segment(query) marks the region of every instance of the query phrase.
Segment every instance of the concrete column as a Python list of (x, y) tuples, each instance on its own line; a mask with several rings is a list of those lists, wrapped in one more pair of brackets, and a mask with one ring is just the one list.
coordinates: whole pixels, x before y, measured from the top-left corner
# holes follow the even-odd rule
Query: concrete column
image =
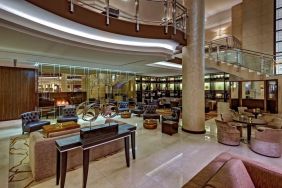
[(200, 134), (205, 132), (205, 107), (204, 84), (204, 73), (205, 69), (204, 48), (205, 35), (204, 30), (205, 15), (204, 11), (205, 5), (204, 0), (188, 0), (184, 2), (188, 10), (187, 35), (187, 46), (183, 48), (182, 66), (182, 77), (183, 75), (182, 84), (183, 89), (182, 92), (182, 105), (183, 109), (182, 122), (182, 130), (187, 132)]

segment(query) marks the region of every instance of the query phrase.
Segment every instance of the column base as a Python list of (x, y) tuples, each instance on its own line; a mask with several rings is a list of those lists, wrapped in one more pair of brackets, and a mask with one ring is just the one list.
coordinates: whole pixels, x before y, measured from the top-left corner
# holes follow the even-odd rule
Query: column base
[(182, 127), (182, 131), (193, 134), (205, 134), (206, 132), (206, 130), (200, 131), (195, 131), (187, 130), (183, 128)]

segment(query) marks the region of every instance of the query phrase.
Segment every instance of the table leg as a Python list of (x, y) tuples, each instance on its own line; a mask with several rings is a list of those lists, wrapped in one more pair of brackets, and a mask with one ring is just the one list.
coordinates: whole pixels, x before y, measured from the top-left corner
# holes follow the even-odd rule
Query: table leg
[(83, 150), (83, 188), (86, 188), (88, 175), (89, 163), (89, 149), (85, 149), (87, 150)]
[(251, 133), (251, 126), (252, 128), (251, 124), (247, 124), (247, 139), (248, 143), (250, 143)]
[(133, 159), (137, 158), (136, 157), (135, 142), (135, 131), (131, 132), (131, 146)]
[(60, 188), (64, 188), (65, 180), (66, 176), (67, 164), (67, 151), (63, 152), (61, 154), (60, 160), (61, 158), (60, 164), (61, 162), (60, 167), (60, 176), (61, 180), (60, 184)]
[(129, 137), (128, 136), (124, 138), (125, 146), (125, 154), (127, 167), (131, 166), (130, 165), (129, 150)]
[(56, 169), (56, 185), (59, 185), (60, 177), (60, 162), (61, 164), (60, 157), (60, 152), (57, 148), (57, 154)]

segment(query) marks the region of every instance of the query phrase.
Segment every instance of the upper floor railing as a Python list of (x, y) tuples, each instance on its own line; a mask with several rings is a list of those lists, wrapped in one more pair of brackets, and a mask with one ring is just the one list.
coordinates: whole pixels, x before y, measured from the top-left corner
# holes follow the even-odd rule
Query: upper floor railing
[(185, 7), (178, 3), (178, 0), (126, 0), (128, 1), (120, 0), (56, 0), (56, 4), (54, 1), (38, 0), (25, 0), (28, 2), (54, 14), (67, 19), (86, 26), (111, 33), (141, 38), (173, 40), (179, 44), (184, 46), (187, 44), (186, 33), (187, 11)]
[[(126, 9), (123, 10), (122, 7), (118, 7), (118, 1), (116, 0), (112, 1), (108, 0), (69, 0), (70, 4), (70, 11), (75, 13), (74, 5), (77, 5), (92, 11), (106, 15), (106, 24), (110, 26), (110, 17), (115, 18), (135, 23), (136, 27), (136, 31), (139, 31), (142, 24), (149, 25), (153, 25), (164, 26), (165, 33), (168, 33), (169, 26), (173, 26), (173, 34), (176, 34), (176, 30), (180, 30), (185, 33), (185, 39), (186, 37), (187, 8), (181, 4), (176, 1), (178, 0), (130, 0), (126, 1)], [(145, 3), (154, 3), (162, 13), (159, 19), (144, 19), (144, 7)], [(143, 10), (143, 15), (142, 17), (140, 10)], [(146, 11), (154, 11), (152, 9)]]

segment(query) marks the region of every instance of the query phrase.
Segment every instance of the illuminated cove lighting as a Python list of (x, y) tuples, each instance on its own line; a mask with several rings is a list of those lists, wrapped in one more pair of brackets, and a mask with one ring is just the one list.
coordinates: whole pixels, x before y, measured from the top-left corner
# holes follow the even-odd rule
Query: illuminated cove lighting
[[(7, 6), (9, 5), (0, 4), (0, 9), (2, 9), (16, 15), (24, 18), (31, 21), (51, 28), (57, 30), (74, 35), (80, 36), (81, 37), (90, 39), (102, 42), (106, 42), (108, 43), (124, 45), (142, 47), (147, 47), (164, 48), (173, 51), (175, 50), (175, 46), (172, 44), (167, 44), (162, 42), (144, 41), (134, 41), (121, 39), (117, 39), (99, 35), (82, 31), (62, 25), (62, 23), (60, 24), (49, 21), (43, 18), (37, 17), (34, 16), (28, 13), (22, 11), (13, 7)], [(146, 39), (149, 40), (151, 39)]]
[(162, 61), (160, 62), (153, 63), (151, 64), (147, 64), (147, 66), (150, 66), (164, 68), (169, 68), (178, 69), (182, 69), (182, 65), (174, 63)]

